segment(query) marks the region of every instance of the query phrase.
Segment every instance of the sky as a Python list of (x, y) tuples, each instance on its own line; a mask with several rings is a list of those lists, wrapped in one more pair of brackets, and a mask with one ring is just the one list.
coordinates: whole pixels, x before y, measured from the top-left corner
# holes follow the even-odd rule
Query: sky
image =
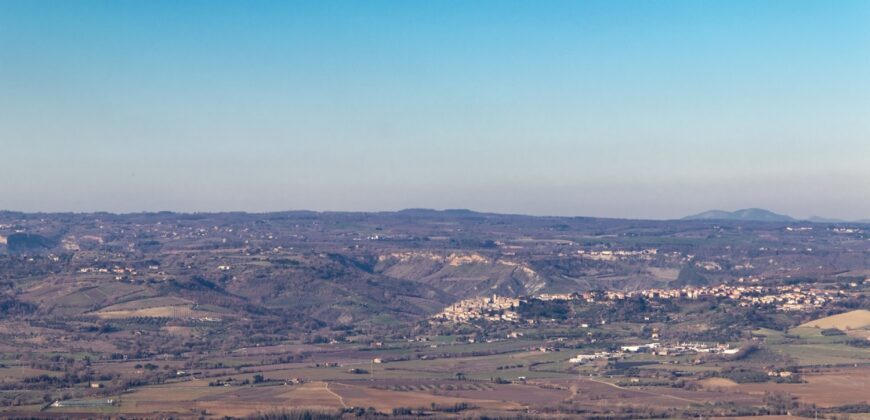
[(705, 210), (761, 207), (799, 217), (870, 218), (870, 2), (862, 0), (596, 1), (431, 0), (373, 1), (80, 1), (0, 0), (0, 209), (28, 211), (272, 211), (293, 209), (371, 211), (426, 207), (546, 215), (652, 218), (675, 218)]

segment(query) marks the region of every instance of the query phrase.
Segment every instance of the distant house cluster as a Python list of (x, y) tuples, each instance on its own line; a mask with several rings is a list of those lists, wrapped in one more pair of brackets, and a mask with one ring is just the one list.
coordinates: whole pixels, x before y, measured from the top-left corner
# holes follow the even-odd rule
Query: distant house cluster
[(585, 250), (578, 250), (577, 254), (582, 258), (599, 261), (611, 261), (631, 259), (652, 260), (657, 255), (658, 251), (655, 247), (636, 251), (632, 250), (605, 250), (597, 251), (593, 250), (589, 251)]
[(460, 301), (449, 306), (441, 312), (433, 317), (433, 322), (447, 322), (462, 323), (474, 320), (501, 321), (514, 322), (519, 321), (520, 317), (516, 311), (521, 299), (493, 295), (490, 297), (477, 297)]
[(666, 344), (654, 342), (649, 344), (621, 346), (620, 348), (623, 352), (632, 353), (644, 352), (662, 356), (676, 356), (690, 354), (708, 353), (713, 354), (735, 354), (740, 350), (737, 348), (732, 348), (727, 344), (714, 344), (714, 345), (703, 343), (680, 343)]
[(79, 268), (79, 273), (86, 274), (90, 273), (93, 274), (113, 274), (116, 281), (117, 280), (123, 280), (128, 278), (131, 276), (135, 276), (139, 273), (132, 267), (121, 267), (116, 265), (112, 267), (83, 267)]
[(727, 344), (686, 343), (663, 344), (655, 342), (645, 344), (621, 346), (618, 351), (603, 351), (586, 354), (579, 354), (569, 359), (569, 363), (580, 364), (600, 359), (610, 359), (622, 357), (627, 353), (647, 353), (659, 356), (678, 356), (690, 354), (698, 354), (702, 353), (732, 355), (739, 352), (740, 348), (732, 348)]
[(657, 288), (632, 291), (590, 291), (578, 293), (544, 294), (536, 295), (529, 298), (513, 298), (494, 295), (463, 300), (449, 306), (432, 318), (432, 322), (438, 323), (442, 322), (465, 323), (476, 320), (516, 322), (522, 321), (516, 309), (524, 299), (535, 299), (545, 301), (563, 300), (568, 301), (574, 300), (589, 303), (606, 303), (641, 297), (651, 300), (686, 299), (699, 299), (708, 297), (736, 301), (741, 306), (774, 305), (778, 311), (797, 311), (817, 309), (827, 304), (847, 297), (847, 293), (841, 290), (788, 286), (767, 287), (756, 285), (723, 285), (716, 286), (687, 287), (675, 289), (663, 289)]
[[(779, 310), (790, 311), (808, 310), (821, 307), (828, 303), (845, 298), (846, 294), (840, 290), (830, 290), (792, 286), (765, 287), (756, 285), (721, 285), (717, 286), (689, 287), (677, 289), (648, 289), (636, 291), (626, 291), (587, 292), (571, 295), (571, 299), (577, 299), (592, 303), (598, 301), (614, 301), (627, 299), (639, 296), (652, 300), (661, 299), (698, 299), (704, 297), (713, 297), (731, 300), (739, 301), (741, 306), (764, 305), (771, 304), (776, 305)], [(541, 300), (549, 300), (549, 297)]]

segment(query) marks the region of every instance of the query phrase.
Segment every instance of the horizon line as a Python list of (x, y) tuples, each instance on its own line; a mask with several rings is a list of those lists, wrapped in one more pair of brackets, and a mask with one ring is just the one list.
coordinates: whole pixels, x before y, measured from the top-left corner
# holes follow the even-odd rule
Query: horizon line
[[(464, 212), (480, 215), (540, 218), (557, 218), (572, 219), (577, 218), (615, 220), (657, 221), (664, 222), (674, 221), (695, 222), (733, 222), (738, 221), (760, 223), (786, 223), (805, 222), (822, 224), (827, 223), (849, 223), (870, 224), (870, 218), (851, 220), (814, 216), (799, 218), (758, 207), (749, 207), (731, 211), (716, 209), (712, 209), (675, 218), (625, 217), (594, 216), (586, 215), (557, 215), (516, 213), (492, 211), (481, 211), (465, 208), (442, 208), (410, 207), (394, 210), (328, 210), (294, 209), (256, 211), (240, 210), (219, 210), (197, 211), (162, 210), (120, 211), (95, 210), (89, 211), (27, 211), (7, 209), (0, 209), (0, 214), (7, 213), (14, 213), (28, 215), (96, 215), (101, 214), (115, 216), (172, 214), (181, 215), (224, 215), (228, 214), (261, 215), (288, 213), (342, 214), (375, 214), (406, 213), (415, 211), (424, 212), (432, 212), (444, 214)], [(769, 221), (722, 219), (691, 219), (691, 217), (705, 213), (718, 211), (732, 213), (744, 210), (760, 210), (791, 218), (793, 220), (781, 221)], [(814, 218), (822, 220), (812, 220)]]

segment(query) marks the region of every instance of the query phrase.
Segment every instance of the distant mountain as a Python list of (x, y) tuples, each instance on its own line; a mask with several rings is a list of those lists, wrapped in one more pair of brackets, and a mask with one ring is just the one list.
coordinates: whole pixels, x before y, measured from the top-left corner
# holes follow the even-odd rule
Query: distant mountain
[(720, 220), (743, 221), (781, 222), (789, 222), (797, 220), (789, 216), (776, 213), (764, 209), (754, 208), (742, 209), (731, 212), (719, 210), (714, 210), (703, 212), (698, 214), (685, 217), (681, 220)]
[(805, 220), (814, 223), (847, 223), (848, 221), (841, 219), (833, 218), (829, 218), (817, 216), (812, 216)]

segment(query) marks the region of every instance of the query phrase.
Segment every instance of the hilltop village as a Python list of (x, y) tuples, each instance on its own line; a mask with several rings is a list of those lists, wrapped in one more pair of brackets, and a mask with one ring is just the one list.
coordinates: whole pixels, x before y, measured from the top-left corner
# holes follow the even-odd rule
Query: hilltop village
[[(821, 308), (829, 303), (844, 299), (852, 294), (840, 289), (825, 289), (812, 287), (790, 286), (767, 287), (756, 285), (723, 285), (708, 287), (688, 287), (677, 289), (650, 289), (635, 291), (605, 291), (562, 294), (542, 294), (524, 298), (513, 298), (494, 295), (487, 297), (477, 297), (456, 302), (431, 318), (432, 322), (445, 322), (462, 323), (476, 320), (514, 322), (522, 322), (521, 317), (517, 311), (521, 303), (531, 300), (548, 301), (572, 301), (606, 305), (615, 302), (639, 297), (651, 301), (688, 299), (693, 300), (708, 298), (730, 300), (741, 306), (772, 306), (779, 311), (807, 311)], [(849, 287), (858, 287), (858, 283), (852, 282)], [(870, 285), (870, 278), (864, 281)]]

